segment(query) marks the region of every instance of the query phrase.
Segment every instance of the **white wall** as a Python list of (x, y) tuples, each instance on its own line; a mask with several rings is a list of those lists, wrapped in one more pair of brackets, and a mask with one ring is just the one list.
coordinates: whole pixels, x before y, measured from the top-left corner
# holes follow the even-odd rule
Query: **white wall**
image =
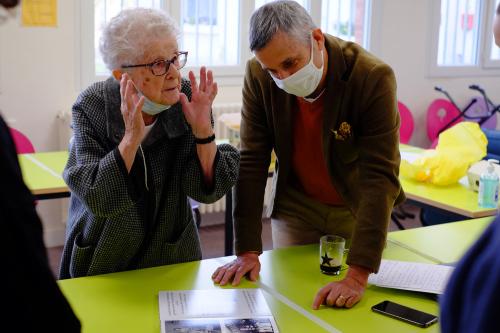
[(373, 42), (376, 55), (392, 66), (396, 74), (398, 85), (398, 98), (407, 105), (414, 115), (415, 119), (415, 130), (410, 143), (427, 148), (429, 144), (426, 133), (425, 118), (427, 108), (432, 101), (437, 98), (446, 98), (441, 94), (433, 90), (434, 86), (439, 85), (448, 90), (459, 106), (465, 106), (475, 94), (467, 88), (471, 83), (476, 83), (482, 86), (494, 102), (500, 103), (500, 77), (435, 78), (428, 77), (428, 62), (430, 46), (429, 29), (431, 22), (431, 3), (437, 0), (372, 0), (376, 4), (381, 4), (381, 16), (376, 19), (379, 23), (380, 30), (377, 37)]
[[(60, 149), (56, 123), (56, 114), (62, 110), (69, 110), (79, 91), (79, 61), (77, 55), (77, 48), (79, 39), (77, 10), (78, 0), (68, 1), (58, 1), (58, 28), (29, 28), (21, 27), (19, 21), (11, 22), (0, 27), (0, 109), (9, 123), (27, 134), (33, 141), (38, 151), (47, 151)], [(427, 77), (428, 39), (428, 28), (430, 24), (429, 6), (433, 0), (374, 0), (374, 6), (380, 6), (380, 16), (376, 20), (379, 31), (372, 44), (377, 55), (392, 66), (398, 79), (399, 99), (405, 103), (415, 115), (416, 127), (412, 143), (421, 146), (427, 146), (425, 127), (425, 116), (426, 108), (433, 99), (441, 96), (433, 90), (434, 85), (441, 85), (450, 91), (460, 105), (464, 105), (472, 95), (466, 87), (471, 83), (478, 83), (488, 91), (492, 100), (500, 102), (500, 78), (492, 77), (480, 77), (433, 79)], [(45, 227), (47, 246), (62, 244), (64, 228), (62, 209), (62, 200), (39, 201), (38, 208)], [(241, 101), (241, 87), (221, 87), (216, 103), (235, 102)]]
[[(75, 1), (58, 1), (58, 28), (33, 28), (21, 27), (19, 20), (6, 23), (0, 27), (0, 110), (10, 125), (17, 128), (26, 134), (33, 141), (36, 151), (47, 151), (59, 149), (56, 121), (56, 115), (58, 111), (70, 108), (78, 93), (75, 83), (75, 76), (77, 69), (75, 65)], [(63, 243), (64, 237), (64, 225), (62, 221), (62, 199), (39, 201), (37, 208), (44, 223), (46, 245), (51, 246)]]

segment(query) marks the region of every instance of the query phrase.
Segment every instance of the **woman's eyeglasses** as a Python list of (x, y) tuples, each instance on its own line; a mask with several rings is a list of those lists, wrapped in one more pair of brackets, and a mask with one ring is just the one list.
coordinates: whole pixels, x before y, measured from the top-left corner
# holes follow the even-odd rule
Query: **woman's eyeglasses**
[(120, 68), (126, 69), (124, 68), (148, 67), (152, 70), (153, 75), (158, 76), (166, 75), (172, 63), (175, 67), (175, 68), (179, 70), (184, 67), (187, 61), (187, 57), (188, 53), (187, 51), (181, 51), (183, 52), (178, 52), (176, 56), (169, 60), (157, 60), (151, 63), (147, 64), (128, 65), (124, 65)]

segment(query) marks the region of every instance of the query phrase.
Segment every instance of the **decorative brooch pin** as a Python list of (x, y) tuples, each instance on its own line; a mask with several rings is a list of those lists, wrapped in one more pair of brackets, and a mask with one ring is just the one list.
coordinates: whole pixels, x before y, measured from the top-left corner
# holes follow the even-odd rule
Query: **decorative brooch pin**
[(342, 122), (338, 130), (335, 130), (331, 129), (331, 132), (335, 135), (335, 139), (338, 140), (344, 141), (352, 137), (352, 133), (351, 126), (350, 124), (346, 122)]

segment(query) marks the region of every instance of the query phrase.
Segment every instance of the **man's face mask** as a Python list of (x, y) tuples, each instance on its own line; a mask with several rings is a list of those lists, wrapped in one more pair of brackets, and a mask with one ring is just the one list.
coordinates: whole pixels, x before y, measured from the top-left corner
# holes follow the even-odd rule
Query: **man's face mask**
[(313, 62), (313, 40), (311, 37), (311, 54), (309, 63), (295, 73), (282, 80), (277, 78), (271, 74), (272, 78), (278, 87), (290, 94), (300, 97), (305, 97), (311, 95), (317, 88), (322, 77), (324, 65), (323, 54), (323, 50), (321, 53), (322, 64), (320, 68), (316, 67)]

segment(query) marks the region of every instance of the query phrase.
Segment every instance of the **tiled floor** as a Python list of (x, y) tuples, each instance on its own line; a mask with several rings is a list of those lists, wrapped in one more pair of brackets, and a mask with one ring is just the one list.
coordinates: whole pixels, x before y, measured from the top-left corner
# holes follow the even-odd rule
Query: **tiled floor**
[[(206, 214), (202, 216), (202, 225), (199, 232), (201, 241), (203, 257), (205, 259), (210, 258), (219, 257), (224, 255), (224, 227), (222, 223), (224, 216), (222, 213), (213, 213), (211, 214)], [(409, 205), (405, 205), (405, 210), (415, 216), (413, 219), (405, 219), (402, 223), (406, 229), (421, 227), (419, 216), (420, 209), (414, 206)], [(48, 248), (49, 262), (56, 277), (58, 274), (60, 257), (62, 251), (62, 247)], [(263, 229), (262, 238), (264, 250), (272, 249), (272, 243), (270, 221), (269, 219), (263, 219)], [(392, 221), (388, 229), (391, 231), (399, 230)], [(206, 221), (210, 226), (203, 226), (203, 221)], [(220, 224), (212, 225), (215, 222), (220, 221)]]

